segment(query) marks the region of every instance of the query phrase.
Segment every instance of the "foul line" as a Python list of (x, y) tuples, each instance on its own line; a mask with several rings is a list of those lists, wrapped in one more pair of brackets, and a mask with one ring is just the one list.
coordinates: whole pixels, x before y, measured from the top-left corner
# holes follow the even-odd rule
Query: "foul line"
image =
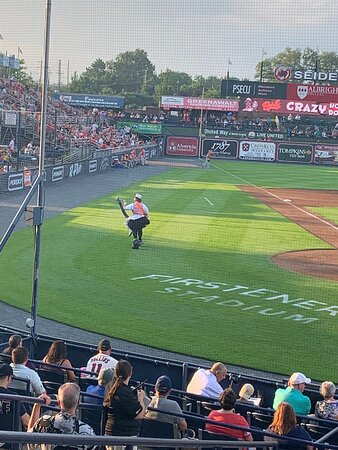
[[(213, 167), (233, 177), (250, 186), (254, 187), (259, 190), (273, 197), (274, 197), (284, 203), (285, 203), (284, 199), (283, 199), (277, 195), (261, 187), (249, 182), (238, 176), (233, 174), (232, 173), (212, 164), (211, 163), (212, 167)], [(323, 219), (293, 204), (288, 202), (287, 204), (300, 211), (306, 215), (315, 219), (329, 226), (335, 230), (338, 230), (338, 227)]]
[(204, 197), (204, 198), (211, 206), (215, 206), (214, 205), (208, 198)]

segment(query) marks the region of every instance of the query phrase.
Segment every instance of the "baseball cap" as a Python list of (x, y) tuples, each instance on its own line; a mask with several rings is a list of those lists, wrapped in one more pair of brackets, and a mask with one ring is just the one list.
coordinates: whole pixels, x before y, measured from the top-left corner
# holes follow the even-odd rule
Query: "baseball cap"
[(99, 384), (104, 386), (111, 382), (113, 380), (114, 376), (114, 370), (110, 368), (104, 368), (106, 369), (101, 369), (98, 376), (98, 382)]
[(293, 373), (290, 378), (289, 381), (290, 384), (293, 385), (304, 383), (308, 384), (311, 383), (311, 379), (306, 377), (303, 373), (295, 372), (297, 373)]
[(244, 399), (249, 400), (251, 396), (252, 396), (254, 392), (254, 388), (251, 384), (247, 383), (243, 385), (239, 393), (239, 397)]
[(135, 193), (135, 198), (138, 198), (140, 201), (142, 199), (142, 195), (137, 193), (136, 195)]
[(107, 339), (103, 339), (99, 341), (98, 349), (101, 350), (106, 351), (111, 349), (111, 345), (109, 340)]
[(171, 389), (171, 380), (167, 375), (166, 377), (165, 375), (158, 378), (155, 385), (155, 390), (159, 392), (164, 394), (170, 391)]
[(11, 366), (7, 364), (0, 364), (0, 377), (9, 376), (13, 375), (13, 370)]

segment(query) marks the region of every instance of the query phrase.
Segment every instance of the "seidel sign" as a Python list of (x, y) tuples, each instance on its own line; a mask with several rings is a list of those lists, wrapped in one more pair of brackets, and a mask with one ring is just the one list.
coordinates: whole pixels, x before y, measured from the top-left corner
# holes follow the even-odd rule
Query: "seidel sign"
[(338, 70), (328, 72), (322, 71), (309, 70), (297, 69), (293, 69), (289, 67), (283, 65), (279, 65), (274, 68), (274, 75), (277, 80), (282, 81), (286, 81), (290, 79), (298, 80), (311, 81), (336, 82), (338, 81)]

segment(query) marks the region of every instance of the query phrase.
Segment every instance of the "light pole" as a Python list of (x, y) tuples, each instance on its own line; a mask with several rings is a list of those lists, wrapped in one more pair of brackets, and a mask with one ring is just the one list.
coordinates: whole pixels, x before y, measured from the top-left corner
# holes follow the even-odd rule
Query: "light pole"
[(263, 48), (262, 53), (261, 59), (260, 72), (260, 82), (264, 81), (263, 80), (263, 76), (264, 60), (264, 56), (268, 55), (267, 54)]

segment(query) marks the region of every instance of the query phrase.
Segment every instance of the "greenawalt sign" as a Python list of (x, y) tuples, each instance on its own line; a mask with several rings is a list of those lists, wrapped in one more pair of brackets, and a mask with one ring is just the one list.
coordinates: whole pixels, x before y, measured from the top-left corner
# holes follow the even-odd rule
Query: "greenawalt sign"
[(144, 134), (161, 135), (162, 133), (162, 124), (154, 123), (141, 122), (125, 121), (119, 120), (115, 122), (118, 129), (125, 127), (129, 127), (134, 131), (138, 133)]

